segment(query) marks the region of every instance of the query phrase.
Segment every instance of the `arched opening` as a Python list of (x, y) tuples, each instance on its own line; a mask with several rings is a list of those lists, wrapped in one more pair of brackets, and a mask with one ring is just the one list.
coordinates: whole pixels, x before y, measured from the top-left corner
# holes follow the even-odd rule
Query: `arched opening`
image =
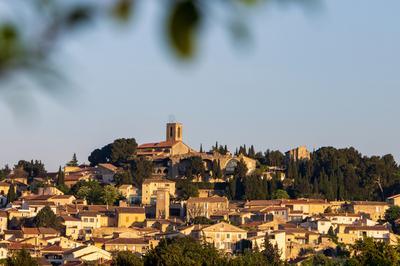
[(226, 165), (225, 169), (225, 173), (228, 174), (233, 174), (238, 163), (238, 160), (235, 159), (231, 159)]

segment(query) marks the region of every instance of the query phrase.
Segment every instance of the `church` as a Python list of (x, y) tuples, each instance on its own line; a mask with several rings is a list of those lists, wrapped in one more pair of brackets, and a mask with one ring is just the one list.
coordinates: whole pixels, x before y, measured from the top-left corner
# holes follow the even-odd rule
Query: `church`
[(167, 123), (166, 128), (166, 140), (164, 141), (152, 143), (146, 143), (138, 146), (137, 151), (137, 156), (144, 156), (150, 159), (157, 157), (166, 157), (187, 154), (196, 152), (182, 141), (183, 125), (180, 123)]
[(179, 178), (184, 176), (185, 170), (191, 157), (200, 157), (203, 161), (206, 171), (206, 175), (210, 178), (212, 174), (211, 171), (213, 162), (218, 162), (225, 175), (231, 175), (239, 161), (244, 161), (248, 169), (248, 175), (256, 169), (256, 162), (254, 159), (241, 155), (235, 156), (228, 152), (227, 154), (221, 154), (217, 152), (198, 152), (183, 142), (183, 124), (176, 122), (172, 123), (167, 123), (166, 128), (166, 138), (164, 141), (148, 143), (139, 145), (136, 153), (138, 157), (143, 157), (154, 162), (154, 176), (158, 177)]

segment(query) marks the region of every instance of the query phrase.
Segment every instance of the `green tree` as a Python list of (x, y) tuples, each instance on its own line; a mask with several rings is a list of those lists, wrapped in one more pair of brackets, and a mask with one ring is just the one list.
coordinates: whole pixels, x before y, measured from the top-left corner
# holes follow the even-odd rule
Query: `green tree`
[(133, 184), (133, 179), (130, 168), (129, 170), (119, 171), (114, 175), (114, 181), (115, 181), (117, 185), (128, 184)]
[(277, 150), (276, 151), (272, 150), (272, 151), (268, 149), (264, 154), (264, 155), (265, 156), (260, 158), (260, 163), (269, 166), (276, 166), (281, 167), (285, 166), (285, 155), (281, 152)]
[(398, 248), (390, 245), (385, 242), (381, 241), (375, 241), (371, 238), (364, 238), (363, 240), (359, 240), (353, 245), (351, 249), (354, 255), (346, 263), (346, 265), (399, 265), (400, 261), (400, 256)]
[(197, 185), (190, 181), (189, 180), (181, 179), (182, 180), (178, 180), (176, 184), (177, 192), (178, 199), (182, 200), (186, 200), (190, 197), (198, 197), (199, 194), (198, 187)]
[(133, 179), (134, 184), (138, 187), (141, 187), (144, 180), (150, 178), (152, 175), (154, 166), (152, 161), (146, 159), (142, 157), (140, 157), (132, 162), (131, 167), (134, 181)]
[[(15, 174), (15, 170), (20, 171), (17, 175), (22, 176), (20, 177), (27, 176), (31, 180), (35, 177), (44, 177), (46, 174), (46, 172), (44, 164), (39, 160), (32, 160), (30, 161), (20, 160), (14, 168), (14, 172)], [(23, 170), (23, 172), (21, 171), (19, 170)], [(26, 174), (22, 173), (25, 172)]]
[(120, 251), (114, 255), (111, 264), (111, 266), (142, 266), (143, 264), (143, 260), (138, 256), (129, 251)]
[(242, 183), (244, 187), (244, 196), (243, 194), (244, 199), (249, 200), (258, 200), (267, 199), (268, 194), (267, 181), (260, 176), (256, 175), (251, 175), (242, 179)]
[(219, 160), (213, 160), (212, 165), (212, 173), (214, 178), (222, 178), (223, 175), (221, 167), (220, 162)]
[(328, 235), (332, 240), (334, 243), (338, 243), (338, 238), (333, 228), (333, 226), (330, 226), (329, 230), (328, 231)]
[[(227, 194), (230, 199), (241, 200), (245, 198), (245, 183), (244, 185), (246, 175), (247, 175), (248, 170), (246, 165), (244, 161), (240, 160), (237, 164), (234, 171), (233, 176), (233, 178), (229, 181)], [(251, 197), (250, 194), (249, 197)]]
[(137, 144), (134, 138), (125, 139), (127, 138), (115, 139), (112, 143), (106, 145), (100, 149), (96, 149), (89, 155), (88, 159), (91, 165), (94, 166), (100, 163), (111, 163), (120, 166), (126, 164), (135, 153), (137, 148)]
[(39, 266), (38, 262), (34, 259), (31, 256), (29, 252), (24, 249), (23, 249), (16, 252), (11, 256), (7, 258), (4, 264), (7, 266)]
[(158, 245), (144, 256), (144, 265), (194, 265), (198, 266), (205, 265), (226, 265), (226, 259), (210, 244), (203, 244), (190, 237), (182, 237), (184, 238), (166, 239), (162, 239)]
[(7, 194), (7, 202), (10, 203), (16, 200), (17, 198), (15, 187), (13, 183), (11, 184), (10, 185), (9, 190)]
[(303, 266), (332, 266), (337, 265), (339, 266), (340, 264), (322, 254), (318, 254), (314, 255), (305, 261), (300, 264)]
[(54, 213), (49, 206), (45, 206), (45, 207), (41, 209), (35, 217), (33, 221), (34, 225), (37, 227), (42, 227), (53, 228), (57, 230), (60, 230), (62, 226), (60, 221), (56, 215)]
[(104, 187), (104, 190), (102, 196), (103, 201), (106, 203), (107, 207), (109, 206), (107, 205), (113, 205), (113, 203), (117, 200), (119, 196), (119, 192), (118, 191), (115, 187), (111, 185), (108, 185)]
[(272, 198), (275, 199), (288, 199), (289, 197), (288, 193), (284, 190), (280, 189), (278, 189), (273, 193)]
[(248, 157), (253, 158), (255, 158), (255, 153), (256, 155), (255, 149), (253, 145), (251, 145), (248, 151)]
[(264, 249), (263, 253), (269, 265), (280, 265), (282, 262), (280, 258), (281, 255), (279, 250), (277, 246), (272, 245), (270, 241), (269, 242), (269, 238), (268, 234), (266, 234), (264, 244)]
[(215, 224), (215, 222), (211, 220), (206, 217), (202, 216), (198, 216), (194, 218), (191, 221), (191, 223), (196, 224), (206, 225), (210, 225)]
[[(269, 263), (265, 258), (264, 254), (262, 252), (249, 250), (245, 250), (243, 254), (232, 258), (229, 260), (227, 265), (234, 266), (270, 266), (275, 264), (269, 264)], [(274, 265), (278, 265), (280, 264), (276, 264)]]
[(71, 188), (70, 193), (71, 193), (78, 198), (85, 199), (87, 200), (89, 204), (106, 204), (103, 200), (103, 193), (104, 189), (97, 180), (90, 180), (88, 181), (82, 180), (78, 182)]
[(86, 199), (86, 201), (90, 193), (90, 187), (88, 186), (83, 186), (79, 188), (76, 194), (77, 197), (82, 199)]
[(234, 176), (238, 177), (243, 178), (247, 175), (248, 169), (246, 164), (242, 158), (237, 164), (234, 171)]
[(386, 210), (385, 215), (385, 220), (391, 224), (392, 226), (393, 231), (396, 233), (398, 233), (400, 228), (398, 224), (396, 224), (396, 219), (397, 221), (400, 217), (400, 207), (395, 205)]
[(57, 175), (57, 179), (56, 183), (58, 187), (59, 186), (65, 185), (65, 175), (61, 168), (61, 167), (60, 165)]
[(133, 156), (136, 151), (137, 145), (136, 140), (132, 138), (131, 139), (127, 139), (121, 138), (123, 139), (118, 139), (114, 141), (111, 147), (111, 162), (120, 165), (127, 162), (129, 158)]
[(204, 163), (201, 157), (197, 156), (194, 156), (187, 159), (187, 163), (185, 171), (185, 176), (190, 179), (191, 179), (196, 176), (196, 177), (199, 176), (204, 177), (205, 173), (205, 168)]
[(0, 169), (0, 181), (4, 180), (11, 172), (11, 170), (8, 165), (4, 165), (6, 166), (2, 169)]
[(72, 166), (78, 166), (78, 162), (77, 158), (76, 153), (74, 153), (72, 158), (66, 165), (71, 167)]

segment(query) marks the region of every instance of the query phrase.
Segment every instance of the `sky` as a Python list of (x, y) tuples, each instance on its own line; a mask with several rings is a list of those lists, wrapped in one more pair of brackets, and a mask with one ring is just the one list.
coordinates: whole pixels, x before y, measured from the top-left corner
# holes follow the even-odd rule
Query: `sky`
[(140, 143), (164, 140), (165, 124), (172, 117), (184, 124), (183, 138), (186, 143), (196, 149), (201, 145), (207, 149), (217, 141), (233, 150), (241, 144), (254, 145), (256, 150), (277, 149), (284, 151), (303, 144), (312, 150), (325, 146), (344, 147), (353, 146), (366, 155), (383, 155), (391, 152), (400, 162), (400, 104), (400, 18), (398, 14), (400, 1), (344, 0), (324, 1), (317, 11), (294, 5), (283, 6), (269, 5), (249, 12), (247, 19), (251, 36), (246, 44), (238, 46), (238, 41), (232, 38), (225, 23), (217, 18), (208, 21), (200, 34), (197, 56), (190, 62), (179, 61), (168, 48), (162, 35), (162, 11), (156, 0), (151, 0), (140, 6), (130, 24), (125, 26), (108, 23), (98, 23), (63, 40), (53, 56), (56, 68), (66, 80), (54, 85), (54, 90), (62, 89), (63, 93), (54, 95), (32, 85), (18, 87), (1, 84), (3, 90), (0, 94), (0, 167), (6, 164), (13, 165), (19, 160), (41, 159), (49, 171), (54, 171), (67, 162), (75, 152), (80, 162), (86, 162), (91, 151), (122, 137), (133, 137)]

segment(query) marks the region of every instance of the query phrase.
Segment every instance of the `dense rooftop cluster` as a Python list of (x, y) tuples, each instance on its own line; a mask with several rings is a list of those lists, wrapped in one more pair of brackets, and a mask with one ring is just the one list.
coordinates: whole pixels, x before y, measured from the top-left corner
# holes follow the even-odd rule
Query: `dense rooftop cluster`
[[(330, 263), (344, 263), (347, 259), (362, 262), (365, 245), (390, 252), (397, 252), (400, 217), (400, 197), (398, 185), (399, 169), (391, 156), (364, 158), (353, 149), (339, 150), (326, 147), (311, 153), (304, 147), (295, 148), (284, 155), (278, 152), (256, 153), (253, 147), (241, 147), (232, 155), (225, 146), (216, 144), (209, 152), (194, 150), (182, 142), (182, 124), (170, 123), (167, 127), (167, 138), (166, 142), (137, 145), (135, 139), (120, 139), (93, 152), (89, 157), (90, 165), (80, 164), (75, 156), (57, 172), (47, 172), (40, 161), (21, 161), (12, 169), (5, 167), (0, 172), (0, 203), (2, 207), (0, 211), (0, 258), (7, 266), (25, 257), (31, 265), (85, 265), (89, 263), (104, 265), (240, 265), (245, 261), (248, 265), (278, 265), (284, 263), (310, 263), (316, 265), (328, 259)], [(367, 191), (366, 195), (356, 194)]]

